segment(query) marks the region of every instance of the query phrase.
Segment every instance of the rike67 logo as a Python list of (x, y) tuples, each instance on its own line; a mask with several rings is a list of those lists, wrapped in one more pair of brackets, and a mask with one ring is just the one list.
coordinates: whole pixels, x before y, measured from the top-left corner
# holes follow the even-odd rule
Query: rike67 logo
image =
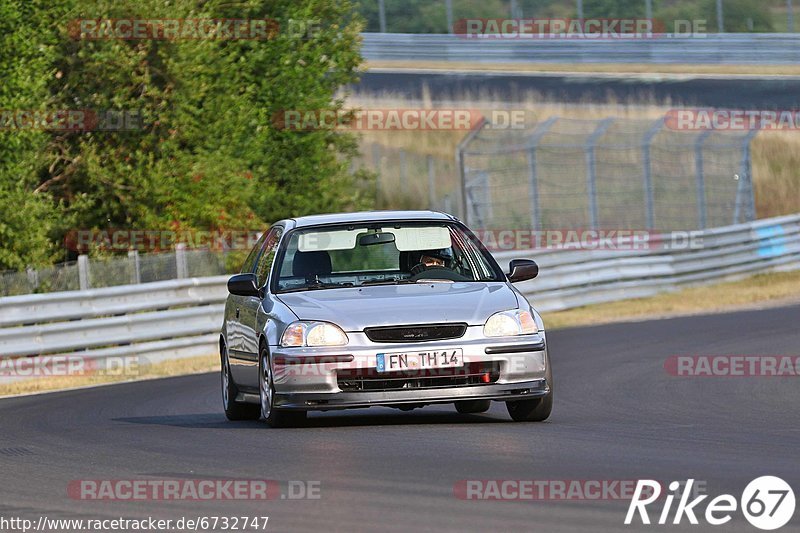
[[(685, 484), (674, 481), (668, 487), (670, 492), (663, 500), (663, 506), (656, 523), (660, 525), (668, 524), (672, 513), (671, 524), (678, 525), (685, 518), (692, 525), (699, 525), (698, 514), (709, 524), (717, 526), (726, 524), (732, 520), (733, 514), (740, 508), (748, 522), (756, 528), (769, 531), (781, 528), (791, 520), (795, 511), (795, 495), (790, 485), (780, 478), (772, 476), (762, 476), (750, 482), (744, 490), (739, 501), (732, 495), (726, 494), (718, 496), (707, 502), (704, 513), (700, 512), (699, 506), (709, 496), (701, 495), (691, 500), (693, 479), (689, 479)], [(659, 482), (651, 480), (639, 480), (625, 519), (625, 525), (632, 525), (637, 512), (642, 524), (651, 524), (648, 506), (660, 500), (662, 487)], [(672, 506), (677, 496), (678, 502), (673, 515)], [(682, 493), (677, 493), (683, 487)]]

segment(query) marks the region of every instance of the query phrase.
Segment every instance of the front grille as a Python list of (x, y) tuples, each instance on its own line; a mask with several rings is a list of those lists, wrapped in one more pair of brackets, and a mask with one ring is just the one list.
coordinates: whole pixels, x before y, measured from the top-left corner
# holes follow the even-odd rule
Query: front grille
[(445, 323), (441, 324), (432, 324), (399, 326), (377, 327), (366, 328), (364, 331), (368, 338), (374, 342), (397, 343), (422, 342), (433, 340), (453, 339), (462, 337), (466, 331), (467, 324), (463, 323)]
[(461, 387), (496, 383), (500, 375), (500, 364), (495, 362), (471, 363), (459, 368), (431, 369), (413, 371), (379, 373), (374, 369), (343, 369), (338, 372), (337, 379), (339, 388), (344, 392), (373, 392), (399, 390)]

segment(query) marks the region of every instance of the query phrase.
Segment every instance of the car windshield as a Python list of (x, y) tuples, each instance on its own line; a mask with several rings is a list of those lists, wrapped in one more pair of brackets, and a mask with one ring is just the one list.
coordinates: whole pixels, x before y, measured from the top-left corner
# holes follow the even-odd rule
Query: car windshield
[(455, 224), (445, 223), (384, 223), (295, 230), (284, 241), (276, 270), (278, 274), (273, 290), (283, 292), (377, 285), (406, 284), (421, 282), (440, 282), (445, 283), (462, 282), (505, 281), (505, 277), (494, 262), (472, 237)]

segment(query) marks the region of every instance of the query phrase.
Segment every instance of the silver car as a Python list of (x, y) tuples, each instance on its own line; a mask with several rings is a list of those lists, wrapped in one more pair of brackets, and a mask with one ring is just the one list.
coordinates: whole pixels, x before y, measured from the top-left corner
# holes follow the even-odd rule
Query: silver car
[(480, 413), (489, 409), (491, 400), (504, 401), (514, 421), (543, 421), (550, 416), (553, 400), (553, 380), (542, 319), (512, 283), (534, 278), (539, 272), (535, 262), (522, 259), (511, 261), (507, 276), (472, 232), (456, 218), (443, 213), (424, 211), (387, 211), (312, 216), (283, 220), (273, 225), (260, 239), (243, 264), (242, 273), (231, 277), (220, 341), (222, 396), (226, 416), (232, 420), (264, 418), (272, 427), (302, 424), (308, 411), (386, 406), (407, 410), (431, 404), (454, 403), (459, 413)]

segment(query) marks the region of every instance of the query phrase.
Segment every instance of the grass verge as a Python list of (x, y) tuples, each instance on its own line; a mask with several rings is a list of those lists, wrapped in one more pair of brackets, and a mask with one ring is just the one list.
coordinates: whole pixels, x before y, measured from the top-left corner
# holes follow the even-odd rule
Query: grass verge
[(693, 287), (674, 292), (666, 293), (647, 298), (626, 300), (590, 306), (552, 313), (543, 313), (543, 318), (548, 330), (591, 325), (666, 317), (731, 311), (769, 304), (781, 304), (800, 303), (800, 271), (759, 274), (742, 280), (701, 287)]

